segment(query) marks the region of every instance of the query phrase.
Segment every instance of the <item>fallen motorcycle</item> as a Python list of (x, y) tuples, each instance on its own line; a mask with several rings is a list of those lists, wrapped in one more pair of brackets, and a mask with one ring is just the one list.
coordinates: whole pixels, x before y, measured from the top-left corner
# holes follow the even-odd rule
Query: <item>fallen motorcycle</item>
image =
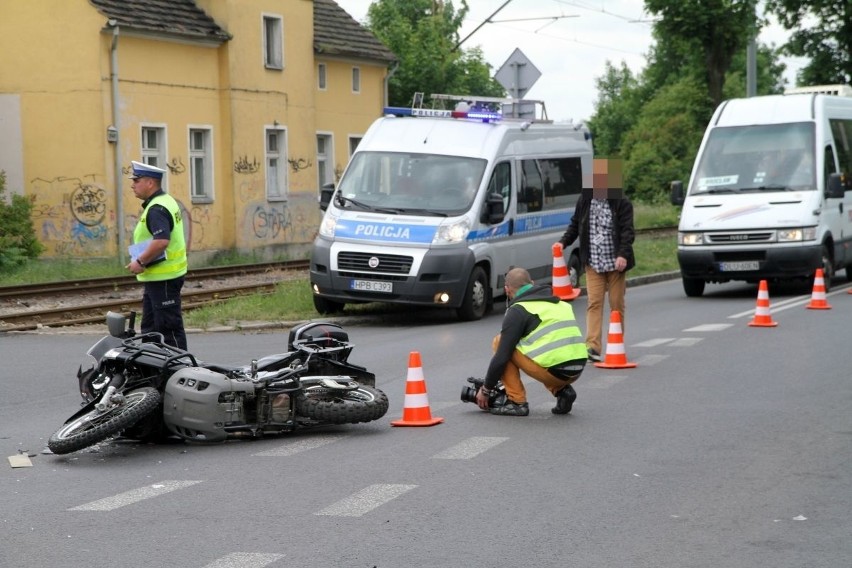
[(353, 348), (345, 331), (335, 323), (313, 322), (294, 327), (289, 333), (288, 352), (264, 356), (242, 367), (199, 362), (193, 354), (166, 344), (159, 333), (136, 334), (134, 330), (135, 312), (128, 317), (111, 312), (106, 315), (109, 334), (98, 341), (87, 352), (87, 364), (80, 366), (77, 375), (84, 406), (48, 439), (48, 447), (55, 455), (74, 452), (119, 434), (145, 441), (156, 441), (172, 436), (199, 442), (221, 442), (231, 438), (245, 437), (256, 438), (312, 427), (374, 421), (385, 415), (389, 406), (386, 394), (376, 388), (374, 374), (348, 361)]

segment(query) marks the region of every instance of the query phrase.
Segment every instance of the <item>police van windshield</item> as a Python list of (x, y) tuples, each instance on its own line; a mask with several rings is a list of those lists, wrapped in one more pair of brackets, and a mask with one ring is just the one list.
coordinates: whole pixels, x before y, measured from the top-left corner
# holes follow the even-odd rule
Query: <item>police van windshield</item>
[(816, 190), (814, 123), (798, 123), (728, 127), (719, 127), (711, 130), (689, 194)]
[(381, 152), (359, 152), (354, 155), (345, 175), (339, 185), (339, 205), (346, 208), (412, 214), (454, 215), (463, 213), (471, 208), (487, 164), (484, 159), (424, 154)]

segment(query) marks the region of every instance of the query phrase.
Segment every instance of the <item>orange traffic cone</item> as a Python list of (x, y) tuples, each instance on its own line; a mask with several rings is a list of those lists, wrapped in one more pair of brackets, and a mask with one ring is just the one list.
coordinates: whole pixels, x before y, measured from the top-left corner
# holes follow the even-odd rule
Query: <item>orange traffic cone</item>
[(574, 289), (571, 283), (569, 271), (564, 259), (562, 243), (555, 243), (552, 247), (553, 260), (552, 279), (552, 286), (553, 294), (564, 301), (570, 301), (577, 298), (581, 292), (579, 288)]
[(754, 318), (748, 325), (762, 327), (773, 327), (779, 325), (771, 319), (770, 306), (767, 281), (762, 279), (759, 284), (759, 288)]
[(443, 422), (443, 418), (431, 416), (425, 381), (422, 369), (420, 353), (412, 350), (409, 357), (409, 361), (403, 412), (402, 418), (391, 422), (392, 426), (431, 426)]
[(594, 366), (602, 368), (632, 368), (638, 365), (634, 362), (628, 362), (627, 359), (624, 345), (622, 325), (620, 313), (612, 310), (605, 353), (605, 358), (603, 362), (595, 362)]
[(826, 292), (823, 272), (821, 268), (817, 268), (816, 272), (812, 294), (810, 302), (806, 307), (808, 309), (831, 309), (831, 306), (827, 303), (826, 296)]

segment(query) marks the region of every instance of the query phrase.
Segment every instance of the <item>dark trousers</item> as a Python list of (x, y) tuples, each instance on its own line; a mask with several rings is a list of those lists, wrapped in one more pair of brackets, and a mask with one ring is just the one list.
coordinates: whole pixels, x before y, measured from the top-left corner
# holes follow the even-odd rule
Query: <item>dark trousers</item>
[(164, 343), (186, 350), (187, 346), (181, 307), (181, 291), (184, 281), (184, 276), (169, 280), (144, 282), (143, 311), (141, 326), (141, 333), (156, 332), (163, 334)]

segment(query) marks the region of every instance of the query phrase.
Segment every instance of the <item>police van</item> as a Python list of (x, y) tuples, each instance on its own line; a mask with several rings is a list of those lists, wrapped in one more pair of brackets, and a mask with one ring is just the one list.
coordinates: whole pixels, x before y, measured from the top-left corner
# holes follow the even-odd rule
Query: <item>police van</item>
[[(537, 282), (551, 281), (553, 264), (552, 247), (566, 229), (583, 186), (583, 174), (591, 176), (593, 152), (590, 133), (584, 126), (549, 122), (543, 102), (434, 94), (431, 98), (453, 109), (387, 107), (362, 138), (336, 188), (324, 190), (320, 205), (326, 210), (311, 253), (310, 276), (315, 308), (324, 314), (341, 310), (346, 303), (385, 302), (453, 308), (461, 320), (478, 320), (492, 308), (494, 298), (503, 295), (504, 274), (513, 266), (526, 267)], [(575, 287), (580, 270), (579, 256), (575, 247), (564, 251)], [(531, 116), (513, 118), (517, 113)]]
[(799, 88), (785, 94), (728, 100), (716, 109), (699, 148), (686, 195), (681, 182), (672, 182), (672, 203), (683, 206), (678, 229), (678, 257), (685, 294), (691, 297), (702, 296), (706, 282), (757, 281), (763, 280), (812, 282), (817, 268), (822, 268), (827, 290), (837, 270), (845, 268), (847, 280), (852, 278), (852, 105), (852, 90), (848, 86)]

